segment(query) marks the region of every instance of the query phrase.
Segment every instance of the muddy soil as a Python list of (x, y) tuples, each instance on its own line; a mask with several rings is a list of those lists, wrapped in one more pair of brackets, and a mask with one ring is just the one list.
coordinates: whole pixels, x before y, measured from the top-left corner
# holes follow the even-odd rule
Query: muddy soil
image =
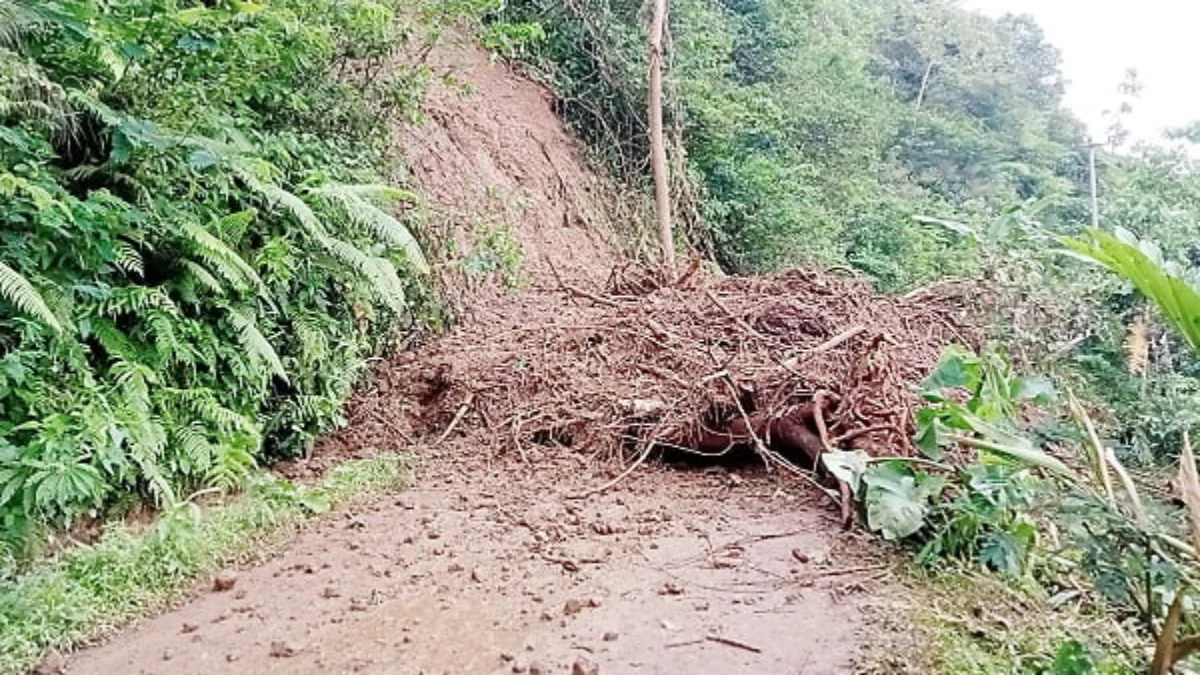
[(451, 445), (423, 460), (414, 488), (311, 524), (284, 553), (260, 567), (239, 571), (231, 589), (207, 581), (194, 601), (134, 627), (104, 645), (82, 651), (69, 661), (68, 673), (688, 673), (823, 674), (852, 672), (866, 622), (876, 609), (875, 595), (890, 573), (887, 563), (867, 557), (855, 535), (838, 531), (836, 512), (795, 480), (747, 466), (747, 470), (646, 468), (605, 494), (576, 498), (612, 475), (610, 468), (565, 450), (533, 450), (529, 465), (515, 459), (463, 461), (471, 449)]

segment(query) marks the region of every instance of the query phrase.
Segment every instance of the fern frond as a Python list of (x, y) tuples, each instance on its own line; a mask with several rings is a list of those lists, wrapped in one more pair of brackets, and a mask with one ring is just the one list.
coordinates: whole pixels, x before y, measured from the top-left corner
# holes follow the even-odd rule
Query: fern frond
[(408, 228), (393, 215), (380, 208), (372, 200), (417, 199), (413, 193), (386, 186), (332, 184), (311, 190), (311, 194), (338, 205), (352, 221), (388, 243), (404, 251), (407, 261), (422, 273), (429, 273), (429, 266), (419, 244)]
[(265, 285), (251, 266), (235, 251), (203, 227), (195, 223), (185, 222), (182, 229), (188, 236), (196, 252), (213, 270), (236, 288), (243, 290), (252, 288), (266, 295)]
[(266, 365), (272, 373), (286, 382), (288, 378), (280, 358), (268, 340), (259, 330), (254, 320), (236, 309), (228, 308), (230, 318), (238, 332), (239, 338), (243, 347), (255, 362)]
[(172, 428), (171, 434), (174, 453), (189, 475), (200, 476), (206, 474), (214, 467), (214, 450), (202, 426), (195, 422), (190, 424), (178, 425)]
[(161, 310), (153, 310), (146, 316), (146, 322), (153, 334), (157, 356), (164, 364), (181, 363), (190, 363), (194, 361), (195, 354), (188, 344), (180, 340), (175, 329), (178, 318)]
[(318, 316), (307, 313), (298, 314), (292, 318), (292, 325), (300, 350), (303, 362), (310, 364), (319, 362), (325, 359), (330, 354), (328, 335)]
[(256, 439), (261, 438), (261, 431), (254, 421), (222, 405), (217, 399), (210, 389), (192, 388), (190, 389), (170, 389), (165, 391), (177, 406), (214, 426), (220, 431), (228, 433), (239, 432)]
[(144, 276), (144, 260), (139, 250), (127, 241), (119, 241), (115, 249), (116, 257), (115, 264), (117, 268), (128, 274), (132, 274), (140, 277)]
[(0, 298), (6, 299), (22, 311), (39, 319), (50, 327), (57, 333), (62, 333), (62, 326), (42, 297), (28, 280), (15, 270), (0, 261)]
[(231, 488), (236, 487), (244, 483), (256, 466), (254, 456), (242, 447), (228, 444), (217, 445), (212, 467), (208, 472), (207, 480), (218, 487)]
[(135, 362), (139, 360), (141, 356), (139, 349), (124, 332), (119, 329), (112, 321), (102, 318), (96, 318), (91, 321), (91, 334), (109, 354), (115, 360)]
[(186, 259), (182, 259), (181, 264), (200, 285), (217, 295), (224, 295), (225, 290), (222, 284), (215, 276), (199, 263)]
[(385, 259), (371, 256), (349, 243), (329, 237), (324, 244), (330, 254), (359, 273), (371, 282), (371, 290), (377, 298), (394, 311), (402, 311), (406, 305), (404, 286), (391, 262)]
[(216, 224), (218, 235), (222, 240), (236, 244), (243, 239), (247, 230), (259, 213), (254, 209), (250, 209), (231, 214), (220, 219)]
[(152, 309), (163, 309), (177, 314), (178, 309), (172, 299), (161, 289), (135, 285), (113, 288), (108, 298), (100, 302), (97, 309), (99, 316), (116, 317), (128, 314), (143, 314)]
[(259, 183), (255, 180), (251, 185), (261, 193), (273, 207), (281, 207), (293, 216), (305, 230), (308, 234), (320, 242), (330, 236), (321, 220), (306, 202), (296, 195), (275, 185)]

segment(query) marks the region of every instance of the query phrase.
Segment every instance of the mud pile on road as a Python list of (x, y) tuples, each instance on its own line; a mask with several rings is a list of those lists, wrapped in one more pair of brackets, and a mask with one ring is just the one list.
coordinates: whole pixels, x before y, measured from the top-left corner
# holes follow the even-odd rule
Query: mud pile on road
[(351, 425), (325, 442), (334, 446), (389, 449), (415, 442), (427, 444), (466, 437), (457, 447), (509, 452), (522, 456), (533, 446), (557, 446), (619, 458), (644, 458), (658, 451), (711, 456), (751, 449), (784, 465), (808, 465), (825, 448), (862, 449), (874, 455), (912, 454), (913, 413), (920, 404), (915, 387), (932, 370), (946, 344), (976, 344), (970, 299), (964, 290), (928, 292), (897, 298), (875, 293), (865, 281), (822, 272), (795, 270), (766, 277), (694, 278), (688, 285), (661, 288), (622, 281), (603, 293), (567, 286), (526, 294), (488, 321), (477, 321), (417, 349), (398, 356), (379, 369), (373, 386), (355, 399), (350, 410)]

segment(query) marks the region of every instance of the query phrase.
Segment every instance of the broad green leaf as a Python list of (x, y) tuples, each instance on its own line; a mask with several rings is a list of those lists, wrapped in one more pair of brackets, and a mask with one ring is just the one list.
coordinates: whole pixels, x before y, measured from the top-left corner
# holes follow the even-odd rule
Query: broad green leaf
[(846, 483), (854, 494), (858, 495), (861, 485), (861, 479), (868, 469), (870, 457), (864, 451), (833, 451), (822, 453), (821, 459), (825, 466), (833, 476)]
[(1041, 376), (1029, 376), (1018, 380), (1015, 395), (1019, 400), (1030, 401), (1038, 405), (1050, 405), (1057, 399), (1057, 392), (1053, 384), (1048, 378)]
[(900, 460), (883, 463), (870, 468), (862, 478), (867, 487), (865, 500), (867, 508), (868, 524), (872, 530), (879, 532), (887, 540), (899, 540), (916, 533), (923, 525), (928, 514), (930, 497), (940, 493), (946, 484), (943, 479), (914, 472)]

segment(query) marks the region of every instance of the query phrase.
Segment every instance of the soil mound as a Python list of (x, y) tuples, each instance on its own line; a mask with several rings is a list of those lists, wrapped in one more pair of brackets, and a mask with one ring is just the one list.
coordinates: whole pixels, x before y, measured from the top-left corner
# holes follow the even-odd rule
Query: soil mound
[(530, 447), (548, 446), (643, 459), (654, 450), (711, 457), (750, 449), (786, 467), (811, 466), (819, 452), (832, 448), (861, 449), (875, 455), (912, 454), (913, 410), (920, 404), (913, 385), (928, 375), (946, 344), (964, 343), (975, 347), (974, 331), (965, 319), (968, 298), (942, 290), (938, 295), (898, 298), (875, 294), (864, 280), (796, 269), (776, 276), (696, 280), (690, 287), (660, 287), (642, 295), (598, 294), (570, 286), (523, 296), (519, 312), (510, 307), (490, 320), (476, 321), (422, 349), (399, 355), (377, 373), (374, 393), (366, 392), (353, 402), (351, 418), (359, 421), (327, 441), (345, 447), (377, 447), (382, 439), (439, 443), (451, 436), (467, 436), (467, 446), (525, 455)]
[(426, 200), (425, 243), (446, 248), (429, 252), (442, 263), (439, 272), (448, 287), (443, 294), (466, 311), (503, 295), (511, 286), (549, 281), (555, 270), (568, 278), (601, 282), (619, 255), (616, 232), (618, 220), (637, 226), (630, 200), (621, 198), (615, 186), (589, 167), (579, 143), (568, 133), (553, 109), (554, 96), (548, 89), (524, 77), (471, 42), (462, 40), (437, 46), (428, 56), (427, 64), (434, 71), (448, 76), (431, 90), (422, 106), (423, 122), (396, 129), (396, 144)]

